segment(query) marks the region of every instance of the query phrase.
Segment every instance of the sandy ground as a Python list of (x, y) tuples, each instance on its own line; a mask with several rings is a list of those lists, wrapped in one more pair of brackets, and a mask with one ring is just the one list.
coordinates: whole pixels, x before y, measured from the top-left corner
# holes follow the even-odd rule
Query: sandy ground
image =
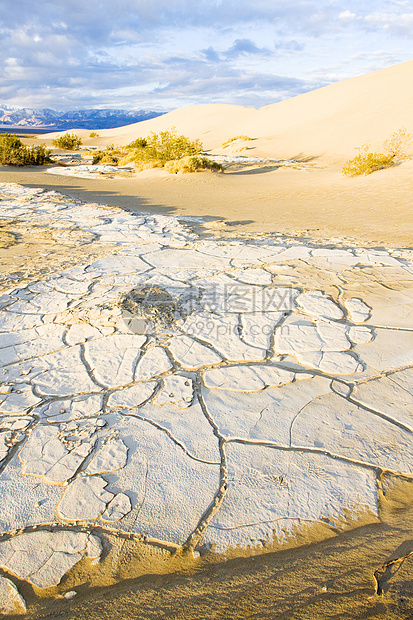
[[(136, 136), (174, 125), (181, 131), (201, 137), (209, 149), (217, 151), (220, 141), (243, 132), (258, 138), (249, 155), (291, 157), (300, 155), (314, 166), (306, 170), (260, 168), (255, 170), (173, 176), (158, 170), (148, 171), (128, 179), (81, 179), (46, 174), (44, 169), (28, 168), (22, 169), (0, 168), (0, 181), (53, 189), (85, 202), (113, 205), (133, 211), (203, 218), (206, 222), (193, 224), (197, 232), (224, 235), (280, 233), (323, 242), (393, 247), (412, 247), (413, 160), (363, 178), (349, 179), (342, 176), (341, 166), (354, 147), (368, 140), (378, 143), (411, 119), (413, 62), (352, 80), (257, 111), (231, 106), (221, 106), (219, 117), (215, 106), (201, 106), (190, 115), (185, 111), (143, 123), (144, 129), (106, 130), (95, 144), (126, 143)], [(120, 583), (109, 583), (103, 571), (100, 582), (91, 581), (87, 561), (79, 563), (76, 576), (70, 572), (56, 592), (60, 597), (35, 603), (33, 591), (27, 584), (21, 584), (21, 592), (31, 605), (27, 618), (35, 620), (159, 619), (283, 618), (300, 619), (411, 619), (413, 615), (412, 556), (381, 574), (384, 595), (370, 599), (375, 587), (373, 572), (387, 561), (413, 551), (413, 482), (406, 482), (381, 497), (381, 521), (318, 542), (326, 533), (313, 531), (302, 546), (248, 558), (239, 558), (213, 565), (206, 557), (195, 561), (178, 558), (165, 562), (156, 557), (143, 557), (139, 546), (116, 558)], [(2, 272), (23, 270), (28, 278), (64, 266), (65, 256), (76, 240), (68, 240), (67, 248), (59, 248), (44, 238), (26, 239), (17, 222), (10, 222), (0, 232), (0, 260)], [(60, 598), (80, 578), (83, 584), (72, 601)], [(404, 93), (395, 102), (394, 91)], [(72, 259), (81, 259), (83, 250)]]
[(118, 206), (133, 211), (205, 218), (207, 222), (226, 222), (217, 229), (232, 234), (280, 233), (318, 240), (346, 237), (351, 242), (380, 246), (405, 247), (411, 246), (413, 235), (412, 199), (413, 191), (413, 159), (400, 165), (368, 176), (351, 179), (342, 176), (340, 166), (330, 166), (303, 170), (258, 168), (254, 170), (219, 173), (204, 172), (185, 175), (170, 175), (160, 169), (143, 172), (132, 178), (106, 179), (87, 179), (64, 177), (45, 173), (44, 169), (32, 168), (0, 168), (0, 181), (54, 189), (82, 201)]

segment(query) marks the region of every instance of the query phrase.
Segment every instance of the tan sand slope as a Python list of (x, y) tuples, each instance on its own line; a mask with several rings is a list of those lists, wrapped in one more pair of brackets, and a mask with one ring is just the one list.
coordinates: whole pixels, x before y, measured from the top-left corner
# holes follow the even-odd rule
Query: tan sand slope
[(395, 66), (337, 83), (257, 110), (240, 106), (215, 104), (180, 108), (161, 117), (119, 128), (99, 131), (100, 139), (89, 139), (89, 130), (77, 130), (87, 144), (125, 144), (139, 136), (145, 136), (151, 131), (159, 131), (175, 126), (180, 133), (202, 140), (206, 149), (222, 153), (221, 142), (237, 135), (243, 134), (257, 139), (246, 144), (249, 148), (243, 155), (291, 158), (299, 156), (316, 157), (330, 163), (338, 163), (353, 156), (355, 147), (367, 142), (375, 149), (379, 149), (383, 141), (402, 126), (413, 132), (413, 60)]
[[(363, 243), (382, 245), (411, 246), (413, 237), (412, 200), (413, 159), (365, 177), (347, 178), (341, 172), (343, 162), (356, 154), (355, 147), (370, 140), (372, 148), (379, 149), (386, 138), (403, 126), (413, 133), (413, 61), (342, 82), (257, 110), (239, 106), (211, 105), (178, 109), (162, 117), (121, 128), (99, 131), (100, 138), (89, 138), (89, 130), (76, 130), (86, 145), (125, 144), (139, 136), (176, 126), (178, 131), (203, 141), (206, 148), (225, 153), (221, 147), (222, 141), (242, 133), (258, 139), (244, 143), (252, 148), (242, 153), (252, 156), (291, 157), (299, 155), (315, 158), (306, 170), (271, 167), (252, 170), (228, 170), (223, 174), (204, 173), (172, 176), (161, 170), (146, 171), (129, 178), (103, 179), (77, 179), (45, 173), (43, 169), (3, 167), (0, 171), (0, 181), (19, 183), (52, 188), (78, 199), (119, 206), (128, 210), (204, 217), (208, 220), (224, 220), (229, 223), (228, 232), (256, 234), (260, 232), (277, 232), (320, 239), (345, 236)], [(54, 133), (40, 139), (50, 144)], [(38, 143), (39, 139), (34, 139), (25, 143)]]

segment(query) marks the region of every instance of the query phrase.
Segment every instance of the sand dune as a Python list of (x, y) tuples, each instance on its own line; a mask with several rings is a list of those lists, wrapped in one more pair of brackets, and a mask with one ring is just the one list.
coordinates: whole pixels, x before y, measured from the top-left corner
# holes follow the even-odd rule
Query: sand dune
[(240, 106), (215, 104), (180, 108), (161, 117), (115, 129), (101, 130), (99, 140), (88, 138), (89, 130), (76, 131), (86, 142), (106, 144), (110, 143), (125, 144), (137, 137), (175, 126), (178, 131), (192, 138), (201, 138), (206, 149), (222, 153), (221, 143), (235, 135), (245, 134), (257, 140), (248, 143), (246, 155), (289, 158), (298, 156), (315, 157), (330, 163), (338, 162), (353, 156), (355, 147), (367, 142), (375, 149), (379, 149), (383, 141), (402, 126), (413, 132), (413, 60), (398, 65), (331, 85), (257, 110)]
[[(76, 179), (49, 174), (37, 169), (2, 169), (0, 180), (53, 188), (84, 201), (91, 200), (132, 210), (205, 217), (209, 220), (224, 220), (230, 224), (228, 231), (254, 233), (274, 231), (320, 239), (345, 236), (363, 243), (388, 244), (410, 246), (413, 235), (413, 221), (411, 215), (412, 177), (413, 159), (368, 176), (349, 179), (341, 174), (343, 162), (356, 154), (355, 147), (368, 141), (375, 150), (381, 148), (383, 140), (403, 126), (413, 133), (413, 60), (393, 67), (331, 85), (260, 109), (228, 105), (205, 105), (178, 109), (162, 117), (116, 129), (99, 130), (100, 138), (89, 138), (89, 130), (73, 130), (83, 138), (84, 145), (126, 144), (139, 136), (176, 126), (177, 130), (193, 138), (200, 138), (206, 148), (216, 153), (226, 153), (221, 146), (223, 141), (240, 134), (246, 134), (257, 139), (244, 143), (250, 147), (243, 155), (288, 158), (298, 156), (312, 158), (305, 170), (271, 167), (253, 170), (228, 170), (223, 174), (209, 174), (170, 175), (160, 170), (146, 171), (128, 179)], [(55, 134), (48, 134), (40, 139), (50, 144)]]

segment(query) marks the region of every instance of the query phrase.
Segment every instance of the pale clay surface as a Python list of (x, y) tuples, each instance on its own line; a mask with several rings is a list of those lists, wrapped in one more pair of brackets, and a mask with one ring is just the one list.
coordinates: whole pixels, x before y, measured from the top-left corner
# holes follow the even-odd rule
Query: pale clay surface
[(22, 596), (20, 595), (18, 590), (14, 583), (5, 577), (0, 576), (0, 614), (5, 615), (14, 614), (18, 615), (26, 613), (26, 604)]
[(73, 532), (63, 531), (57, 532), (40, 531), (20, 534), (1, 543), (0, 550), (0, 565), (20, 579), (25, 579), (39, 588), (47, 588), (58, 584), (65, 573), (83, 557), (88, 557), (96, 561), (101, 557), (102, 547), (98, 537), (81, 532)]
[[(261, 547), (283, 542), (302, 526), (324, 522), (335, 527), (378, 518), (377, 467), (393, 476), (413, 477), (413, 257), (410, 252), (338, 247), (329, 249), (280, 238), (230, 241), (199, 239), (172, 216), (131, 215), (118, 209), (75, 203), (54, 192), (0, 183), (0, 220), (18, 219), (29, 227), (52, 227), (57, 239), (68, 229), (87, 236), (88, 243), (112, 249), (103, 257), (5, 291), (0, 297), (0, 492), (4, 500), (0, 506), (0, 568), (41, 588), (55, 585), (83, 556), (99, 560), (102, 543), (91, 532), (94, 526), (132, 534), (151, 544), (207, 548), (224, 553), (233, 547)], [(144, 323), (147, 329), (139, 331), (133, 316), (125, 320), (120, 305), (123, 296), (139, 286), (155, 286), (167, 291), (176, 304), (175, 319), (167, 324)], [(24, 602), (12, 583), (1, 577), (0, 602), (24, 610)]]

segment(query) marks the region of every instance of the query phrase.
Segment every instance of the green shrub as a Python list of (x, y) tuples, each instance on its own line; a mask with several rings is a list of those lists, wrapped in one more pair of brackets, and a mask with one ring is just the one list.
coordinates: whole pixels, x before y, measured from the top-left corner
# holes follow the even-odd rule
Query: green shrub
[(82, 143), (81, 139), (77, 135), (73, 134), (66, 133), (58, 137), (52, 141), (53, 146), (63, 149), (70, 150), (78, 150)]
[(104, 164), (117, 165), (119, 160), (119, 158), (114, 155), (113, 154), (102, 151), (98, 151), (93, 154), (92, 164), (99, 164), (97, 163)]
[(182, 135), (177, 135), (175, 128), (157, 134), (152, 132), (147, 139), (147, 145), (145, 148), (151, 152), (154, 158), (164, 162), (172, 160), (176, 160), (186, 156), (197, 155), (203, 151), (203, 145), (199, 140), (191, 141), (186, 137)]
[(92, 164), (95, 164), (102, 163), (100, 164), (118, 165), (119, 159), (125, 157), (126, 153), (125, 148), (117, 146), (116, 147), (112, 144), (107, 146), (105, 151), (99, 150), (91, 151), (87, 152), (93, 156)]
[(407, 149), (412, 139), (412, 135), (405, 128), (401, 128), (392, 134), (383, 144), (384, 153), (374, 153), (369, 151), (369, 145), (365, 145), (358, 147), (359, 153), (355, 158), (347, 161), (342, 170), (343, 175), (352, 177), (362, 175), (368, 175), (378, 170), (390, 167), (396, 163), (396, 159), (407, 156)]
[(145, 138), (140, 137), (130, 143), (126, 146), (126, 149), (133, 149), (137, 148), (146, 147), (147, 145), (147, 139)]
[(162, 131), (158, 133), (152, 132), (145, 138), (138, 138), (126, 147), (129, 151), (128, 155), (121, 160), (120, 165), (133, 161), (140, 170), (151, 167), (163, 167), (168, 161), (177, 160), (187, 156), (197, 155), (203, 151), (203, 144), (198, 140), (192, 141), (188, 138), (182, 135), (178, 135), (174, 127), (169, 130)]
[(99, 137), (99, 134), (97, 132), (93, 131), (91, 133), (90, 131), (89, 137), (91, 138), (95, 138)]
[[(223, 149), (227, 148), (230, 144), (238, 140), (246, 141), (250, 141), (253, 139), (252, 138), (246, 135), (239, 135), (234, 137), (233, 137), (222, 143), (222, 147)], [(245, 149), (247, 147), (244, 147), (244, 151)]]
[(170, 173), (187, 172), (194, 172), (201, 169), (224, 169), (220, 165), (215, 163), (204, 157), (199, 157), (203, 150), (203, 144), (198, 140), (191, 140), (183, 135), (178, 135), (175, 128), (174, 128), (157, 133), (151, 132), (146, 138), (140, 137), (135, 140), (126, 146), (128, 153), (121, 160), (118, 164), (123, 165), (130, 162), (134, 162), (137, 170), (141, 171), (145, 169), (159, 167), (165, 167)]
[(190, 155), (179, 159), (166, 162), (164, 166), (167, 171), (172, 174), (183, 173), (191, 173), (203, 169), (217, 170), (221, 171), (223, 170), (223, 166), (204, 157), (196, 155)]
[(7, 165), (23, 166), (30, 165), (43, 165), (50, 162), (50, 149), (47, 149), (44, 144), (28, 147), (23, 145), (23, 144), (16, 134), (11, 135), (7, 133), (0, 135), (0, 165)]

